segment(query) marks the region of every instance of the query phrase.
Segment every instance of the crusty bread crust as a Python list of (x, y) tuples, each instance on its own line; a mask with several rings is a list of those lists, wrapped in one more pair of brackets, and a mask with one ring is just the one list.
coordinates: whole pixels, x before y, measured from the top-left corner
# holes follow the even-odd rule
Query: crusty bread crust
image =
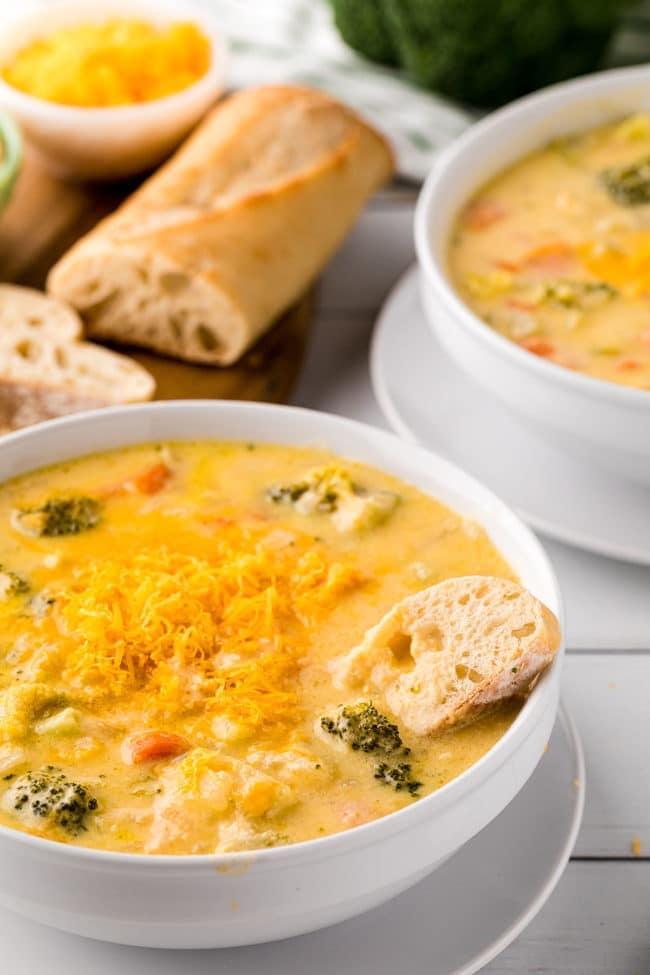
[(518, 584), (501, 578), (473, 576), (451, 579), (401, 600), (374, 628), (368, 630), (361, 644), (333, 664), (335, 683), (366, 694), (379, 694), (405, 728), (417, 735), (425, 735), (470, 719), (503, 699), (525, 693), (553, 660), (562, 642), (558, 622), (552, 612)]
[(300, 296), (336, 249), (367, 199), (393, 172), (392, 154), (383, 139), (348, 109), (320, 91), (279, 85), (241, 92), (219, 105), (173, 158), (114, 213), (78, 243), (52, 268), (47, 289), (79, 309), (90, 336), (130, 342), (191, 361), (227, 365), (233, 362)]

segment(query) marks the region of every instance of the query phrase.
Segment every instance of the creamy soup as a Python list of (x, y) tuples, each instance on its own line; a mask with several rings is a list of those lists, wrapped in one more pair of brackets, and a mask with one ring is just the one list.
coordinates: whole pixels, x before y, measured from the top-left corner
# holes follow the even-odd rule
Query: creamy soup
[[(89, 457), (21, 477), (0, 487), (0, 823), (70, 844), (121, 851), (180, 854), (271, 847), (331, 834), (391, 813), (438, 789), (481, 757), (507, 729), (521, 704), (509, 702), (471, 724), (421, 739), (400, 729), (380, 698), (360, 702), (334, 689), (328, 664), (351, 648), (396, 600), (448, 577), (476, 574), (514, 577), (484, 532), (420, 491), (372, 468), (340, 461), (321, 451), (252, 444), (175, 443), (136, 447)], [(368, 735), (380, 736), (383, 753), (367, 747)], [(348, 709), (342, 735), (341, 705)]]
[(487, 324), (528, 351), (557, 364), (597, 378), (650, 391), (650, 115), (640, 115), (556, 141), (518, 162), (483, 188), (462, 211), (454, 229), (448, 257), (452, 278), (465, 301)]

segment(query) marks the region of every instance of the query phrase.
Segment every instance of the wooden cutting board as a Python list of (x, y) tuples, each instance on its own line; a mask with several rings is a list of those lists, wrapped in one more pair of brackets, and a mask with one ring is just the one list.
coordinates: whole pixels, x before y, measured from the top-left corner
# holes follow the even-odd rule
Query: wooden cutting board
[[(119, 205), (138, 185), (137, 181), (108, 184), (71, 184), (62, 182), (50, 174), (27, 152), (10, 203), (0, 215), (0, 281), (42, 288), (49, 269), (74, 242)], [(314, 294), (309, 291), (235, 366), (224, 368), (193, 365), (132, 349), (122, 349), (142, 363), (154, 376), (157, 382), (156, 399), (205, 398), (241, 399), (285, 402), (289, 397), (302, 362), (314, 309)]]

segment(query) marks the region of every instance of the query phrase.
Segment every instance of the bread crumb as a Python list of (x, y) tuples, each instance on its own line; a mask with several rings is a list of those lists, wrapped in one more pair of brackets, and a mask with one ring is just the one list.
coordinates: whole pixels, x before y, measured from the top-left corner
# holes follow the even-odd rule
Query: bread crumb
[(582, 783), (581, 779), (576, 777), (572, 781), (573, 785), (577, 788), (581, 788)]
[(607, 686), (611, 689), (615, 689), (617, 687), (617, 683), (614, 681), (610, 681)]
[(235, 911), (239, 910), (240, 906), (239, 902), (237, 900), (233, 900), (231, 904), (231, 910)]
[(543, 752), (544, 754), (548, 751), (549, 745), (548, 741), (547, 743), (544, 744), (543, 748)]
[(641, 843), (639, 837), (634, 837), (632, 841), (632, 852), (635, 857), (641, 857)]

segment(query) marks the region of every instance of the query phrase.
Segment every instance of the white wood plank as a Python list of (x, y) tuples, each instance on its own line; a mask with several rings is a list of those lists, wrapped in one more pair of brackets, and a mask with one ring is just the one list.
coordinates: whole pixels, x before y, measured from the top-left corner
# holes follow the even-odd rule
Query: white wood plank
[(397, 279), (415, 260), (413, 240), (413, 201), (389, 200), (384, 201), (380, 199), (372, 204), (362, 215), (350, 235), (329, 266), (322, 279), (320, 298), (321, 306), (326, 312), (339, 311), (376, 311)]
[[(571, 863), (553, 895), (537, 917), (520, 937), (493, 962), (482, 970), (485, 975), (610, 975), (643, 975), (650, 971), (650, 940), (648, 936), (648, 905), (650, 901), (650, 862), (634, 863)], [(435, 946), (432, 946), (432, 966), (428, 975), (435, 973)]]
[(563, 682), (563, 698), (578, 727), (585, 751), (587, 770), (587, 787), (584, 819), (575, 850), (575, 855), (593, 857), (634, 857), (633, 842), (638, 839), (642, 856), (650, 858), (650, 761), (648, 747), (650, 740), (650, 654), (626, 655), (573, 654), (567, 657)]
[(563, 594), (566, 614), (567, 641), (572, 650), (650, 650), (650, 568), (600, 557), (546, 538), (541, 538), (556, 570)]

